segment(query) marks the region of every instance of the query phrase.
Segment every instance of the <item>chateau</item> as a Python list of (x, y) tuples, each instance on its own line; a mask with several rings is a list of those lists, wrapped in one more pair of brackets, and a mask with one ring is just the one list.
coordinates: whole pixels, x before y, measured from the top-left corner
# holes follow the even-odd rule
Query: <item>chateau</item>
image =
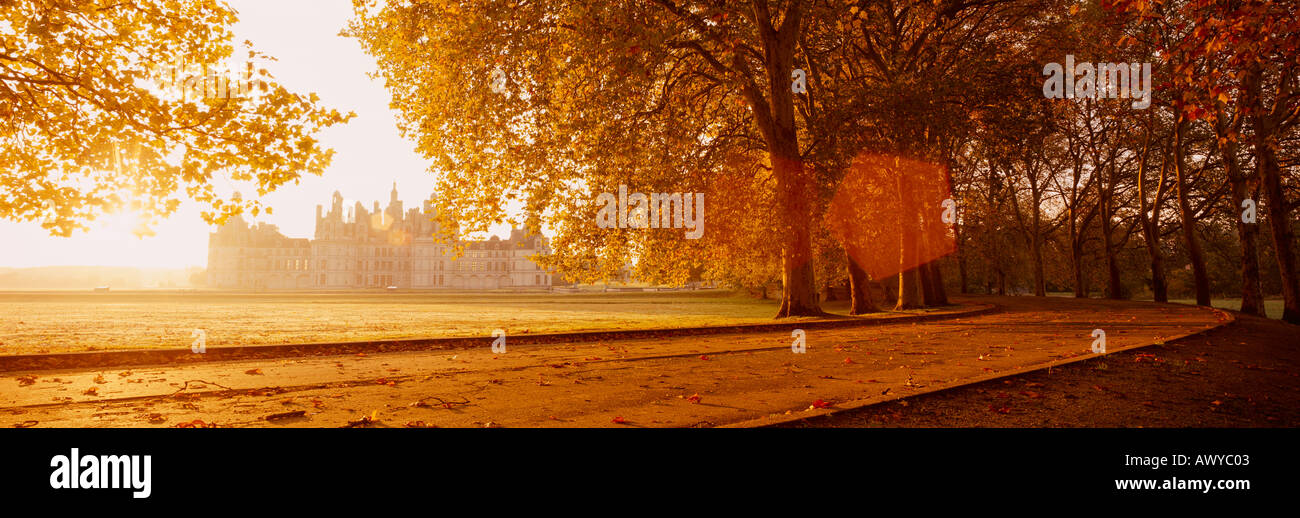
[(382, 211), (377, 201), (370, 212), (359, 202), (344, 213), (343, 198), (336, 190), (328, 213), (322, 214), (323, 206), (317, 205), (314, 239), (285, 237), (274, 224), (250, 225), (237, 215), (209, 236), (207, 280), (209, 287), (240, 289), (354, 289), (358, 288), (459, 289), (537, 288), (551, 286), (551, 275), (528, 257), (549, 252), (547, 239), (542, 236), (526, 237), (523, 230), (512, 229), (510, 238), (475, 241), (458, 240), (465, 248), (464, 255), (455, 259), (451, 244), (436, 242), (432, 237), (441, 228), (432, 220), (435, 213), (427, 200), (421, 209), (404, 210), (394, 184), (388, 206)]

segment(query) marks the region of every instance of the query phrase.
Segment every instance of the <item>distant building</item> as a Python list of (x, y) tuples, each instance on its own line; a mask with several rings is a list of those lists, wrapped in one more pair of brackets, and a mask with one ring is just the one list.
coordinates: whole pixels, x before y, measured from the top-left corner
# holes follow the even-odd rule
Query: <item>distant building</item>
[(550, 287), (553, 276), (529, 259), (529, 255), (549, 253), (548, 242), (543, 236), (526, 237), (523, 230), (513, 229), (510, 238), (475, 241), (457, 240), (466, 247), (463, 257), (454, 260), (451, 243), (436, 243), (432, 236), (440, 229), (432, 219), (435, 213), (427, 201), (422, 208), (404, 211), (395, 184), (388, 207), (381, 211), (377, 201), (369, 213), (359, 201), (344, 214), (343, 197), (335, 191), (329, 212), (322, 215), (323, 206), (317, 205), (314, 239), (285, 237), (275, 225), (261, 223), (251, 226), (238, 215), (210, 235), (207, 275), (208, 287), (242, 289), (352, 289), (357, 288), (466, 289), (529, 288)]

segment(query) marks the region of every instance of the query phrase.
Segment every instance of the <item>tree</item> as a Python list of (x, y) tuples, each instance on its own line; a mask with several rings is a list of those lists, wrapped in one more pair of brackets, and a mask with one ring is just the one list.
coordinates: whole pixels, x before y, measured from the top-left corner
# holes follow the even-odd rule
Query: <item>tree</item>
[[(229, 28), (238, 18), (233, 10), (217, 1), (180, 5), (162, 0), (123, 2), (55, 0), (4, 0), (0, 2), (0, 186), (0, 218), (39, 222), (53, 234), (67, 236), (101, 214), (129, 206), (151, 221), (169, 215), (179, 206), (181, 193), (203, 204), (205, 220), (215, 223), (247, 209), (256, 214), (263, 209), (257, 198), (238, 199), (217, 193), (212, 186), (216, 177), (252, 182), (260, 195), (298, 179), (302, 173), (321, 174), (333, 155), (313, 137), (321, 128), (345, 122), (350, 116), (320, 107), (315, 94), (304, 96), (285, 90), (264, 70), (248, 71), (241, 81), (257, 84), (257, 91), (233, 96), (228, 89), (213, 87), (214, 68), (235, 53)], [(200, 86), (188, 95), (177, 95), (176, 85)], [(250, 49), (246, 57), (251, 61), (265, 57)]]
[[(380, 73), (388, 82), (405, 131), (418, 137), (418, 150), (437, 161), (442, 177), (436, 192), (448, 207), (446, 214), (476, 231), (508, 216), (501, 200), (526, 199), (535, 214), (532, 228), (566, 219), (568, 213), (591, 213), (590, 198), (629, 180), (665, 185), (700, 184), (720, 166), (709, 158), (761, 151), (776, 205), (760, 216), (776, 221), (781, 250), (783, 295), (778, 317), (820, 314), (812, 262), (810, 178), (804, 164), (792, 82), (800, 39), (815, 31), (806, 16), (814, 7), (803, 1), (780, 2), (754, 1), (741, 5), (713, 2), (523, 2), (512, 4), (484, 1), (406, 3), (359, 0), (349, 32), (379, 61)], [(559, 228), (558, 232), (592, 232), (588, 225)], [(601, 241), (638, 239), (614, 232)], [(600, 253), (630, 255), (624, 245)], [(499, 84), (511, 93), (502, 96), (490, 85)]]
[[(849, 9), (851, 27), (838, 47), (830, 72), (837, 84), (846, 84), (841, 93), (847, 100), (837, 104), (845, 114), (848, 146), (853, 156), (866, 152), (928, 161), (950, 168), (977, 115), (999, 109), (1006, 77), (1024, 61), (1007, 49), (1019, 48), (1026, 23), (1042, 2), (1011, 0), (979, 1), (952, 0), (930, 2), (855, 2)], [(946, 303), (946, 293), (937, 261), (928, 260), (916, 265), (908, 258), (916, 254), (915, 243), (899, 235), (911, 235), (936, 214), (907, 207), (894, 234), (879, 237), (893, 240), (903, 263), (910, 267), (899, 275), (900, 308)], [(883, 184), (897, 183), (897, 178), (880, 178)], [(904, 196), (901, 188), (893, 195)], [(857, 241), (862, 237), (846, 236)]]
[[(1176, 19), (1184, 33), (1161, 46), (1162, 58), (1174, 64), (1173, 85), (1180, 92), (1178, 117), (1183, 120), (1211, 119), (1225, 164), (1234, 202), (1244, 201), (1247, 179), (1237, 166), (1236, 144), (1249, 141), (1254, 156), (1257, 179), (1262, 185), (1273, 246), (1282, 280), (1283, 320), (1300, 324), (1300, 267), (1297, 263), (1290, 212), (1293, 202), (1286, 197), (1281, 166), (1277, 156), (1282, 136), (1300, 122), (1300, 87), (1294, 80), (1300, 65), (1295, 58), (1300, 50), (1300, 26), (1293, 14), (1300, 4), (1292, 0), (1279, 1), (1243, 0), (1194, 0), (1172, 1), (1109, 0), (1109, 7), (1122, 15), (1141, 20)], [(1243, 250), (1244, 310), (1253, 310), (1252, 274), (1253, 237), (1247, 229), (1238, 228)], [(1250, 122), (1248, 139), (1240, 130), (1243, 117)], [(1175, 167), (1180, 163), (1176, 150)]]

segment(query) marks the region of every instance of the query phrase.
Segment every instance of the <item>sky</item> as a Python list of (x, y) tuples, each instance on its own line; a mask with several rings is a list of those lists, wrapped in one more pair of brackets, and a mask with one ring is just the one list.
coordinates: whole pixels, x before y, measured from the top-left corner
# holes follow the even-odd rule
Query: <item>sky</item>
[[(414, 143), (401, 137), (388, 104), (390, 97), (381, 80), (367, 77), (376, 65), (355, 40), (337, 36), (351, 16), (351, 0), (227, 0), (239, 13), (240, 22), (234, 27), (237, 43), (251, 39), (254, 48), (279, 60), (265, 65), (289, 91), (318, 93), (322, 105), (358, 115), (347, 124), (327, 129), (318, 136), (324, 145), (336, 150), (332, 164), (322, 176), (305, 175), (297, 186), (291, 183), (262, 198), (274, 211), (255, 220), (277, 225), (289, 237), (313, 237), (316, 204), (328, 205), (333, 191), (338, 190), (350, 206), (356, 200), (369, 208), (375, 200), (386, 206), (395, 181), (405, 207), (418, 207), (432, 190), (435, 177), (428, 170), (428, 163), (414, 151)], [(177, 268), (206, 265), (208, 233), (215, 229), (200, 219), (197, 204), (184, 204), (173, 216), (154, 228), (155, 236), (140, 238), (133, 236), (134, 218), (126, 215), (108, 216), (91, 224), (91, 232), (78, 232), (69, 238), (53, 237), (36, 222), (19, 223), (0, 220), (0, 242), (6, 243), (8, 253), (0, 254), (0, 268), (60, 265)]]

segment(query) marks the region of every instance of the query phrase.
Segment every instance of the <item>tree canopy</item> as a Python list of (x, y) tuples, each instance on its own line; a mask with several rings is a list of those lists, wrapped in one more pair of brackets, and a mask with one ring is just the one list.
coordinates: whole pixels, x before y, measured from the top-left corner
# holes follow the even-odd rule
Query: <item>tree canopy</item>
[[(233, 95), (230, 90), (212, 88), (224, 64), (237, 57), (231, 26), (238, 14), (223, 2), (38, 0), (0, 0), (0, 187), (0, 218), (38, 222), (53, 234), (66, 236), (103, 213), (128, 207), (153, 220), (174, 213), (184, 196), (202, 203), (204, 218), (215, 223), (236, 212), (264, 210), (255, 196), (238, 199), (213, 187), (216, 178), (253, 183), (259, 195), (296, 180), (303, 174), (321, 174), (333, 155), (314, 138), (322, 128), (347, 121), (350, 116), (321, 106), (316, 96), (286, 91), (263, 67), (245, 71), (242, 80), (256, 85), (254, 90)], [(269, 58), (250, 48), (243, 57), (249, 64)]]

